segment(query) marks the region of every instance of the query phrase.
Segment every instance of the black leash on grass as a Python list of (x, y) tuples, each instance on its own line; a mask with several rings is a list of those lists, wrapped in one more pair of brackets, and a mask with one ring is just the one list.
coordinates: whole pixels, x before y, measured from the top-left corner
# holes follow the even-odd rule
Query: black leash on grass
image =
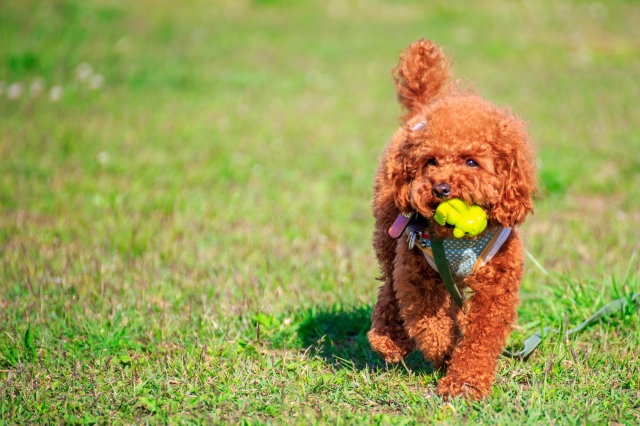
[[(429, 233), (431, 241), (431, 248), (435, 264), (449, 294), (459, 308), (462, 308), (463, 300), (459, 290), (456, 286), (446, 259), (445, 251), (442, 239), (436, 237), (433, 231), (433, 226), (432, 221), (429, 221)], [(629, 303), (634, 301), (640, 297), (640, 292), (632, 295), (630, 299), (622, 298), (612, 301), (601, 308), (576, 327), (565, 332), (564, 337), (580, 332), (589, 325), (613, 313), (623, 310)], [(543, 335), (545, 336), (551, 332), (561, 332), (559, 330), (546, 327), (543, 331), (539, 331), (524, 341), (522, 350), (515, 352), (504, 350), (503, 356), (520, 360), (525, 360), (532, 354), (542, 341)]]

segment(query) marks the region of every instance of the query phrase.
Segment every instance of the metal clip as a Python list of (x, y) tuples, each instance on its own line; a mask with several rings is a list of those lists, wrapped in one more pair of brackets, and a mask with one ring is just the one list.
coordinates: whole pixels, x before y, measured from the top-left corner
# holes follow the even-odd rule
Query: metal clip
[(409, 230), (408, 247), (409, 250), (412, 250), (415, 246), (416, 238), (418, 234), (418, 233), (412, 230)]

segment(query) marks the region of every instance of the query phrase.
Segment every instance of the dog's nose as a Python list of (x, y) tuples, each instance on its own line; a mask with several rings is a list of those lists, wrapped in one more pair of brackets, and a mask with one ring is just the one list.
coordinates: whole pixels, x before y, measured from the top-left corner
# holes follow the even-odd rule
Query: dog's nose
[(439, 198), (443, 198), (449, 196), (451, 192), (451, 187), (449, 184), (443, 183), (439, 183), (435, 185), (434, 185), (432, 190), (434, 195)]

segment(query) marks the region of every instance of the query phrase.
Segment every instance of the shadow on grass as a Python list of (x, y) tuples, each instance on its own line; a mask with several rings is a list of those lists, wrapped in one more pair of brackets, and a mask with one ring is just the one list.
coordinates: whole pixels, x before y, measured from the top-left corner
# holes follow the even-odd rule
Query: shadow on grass
[[(298, 333), (303, 345), (313, 349), (328, 362), (339, 368), (346, 368), (359, 370), (368, 367), (372, 369), (386, 368), (385, 361), (376, 353), (372, 350), (367, 339), (367, 333), (371, 326), (371, 319), (372, 307), (367, 305), (359, 307), (344, 307), (340, 306), (316, 307), (309, 310), (300, 323)], [(429, 374), (433, 372), (433, 368), (429, 362), (424, 360), (419, 352), (414, 352), (405, 359), (405, 364), (408, 369), (416, 373), (421, 372)], [(399, 368), (403, 368), (401, 363)]]

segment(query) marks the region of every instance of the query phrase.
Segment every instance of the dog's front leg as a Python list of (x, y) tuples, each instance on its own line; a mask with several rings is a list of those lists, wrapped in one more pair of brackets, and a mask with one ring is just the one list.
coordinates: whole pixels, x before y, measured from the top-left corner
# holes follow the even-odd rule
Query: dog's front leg
[(405, 329), (403, 320), (400, 316), (396, 298), (393, 288), (393, 282), (390, 277), (380, 288), (377, 302), (372, 315), (372, 325), (371, 329), (368, 333), (368, 339), (372, 348), (377, 352), (389, 363), (395, 363), (401, 360), (414, 349), (415, 345), (414, 341), (408, 335)]
[(398, 254), (396, 260), (394, 272), (394, 287), (399, 309), (407, 334), (413, 339), (425, 358), (431, 361), (435, 369), (439, 370), (443, 368), (445, 362), (451, 354), (456, 343), (460, 336), (457, 322), (454, 313), (456, 309), (453, 305), (435, 270), (430, 267), (421, 252), (417, 250), (407, 250), (406, 241), (401, 241), (398, 245)]
[(494, 259), (465, 281), (474, 293), (470, 301), (470, 308), (464, 319), (464, 336), (452, 356), (447, 375), (438, 383), (438, 393), (446, 397), (464, 394), (474, 399), (478, 399), (488, 395), (495, 376), (498, 358), (504, 349), (505, 343), (517, 320), (518, 289), (522, 278), (523, 264), (522, 248), (519, 239), (515, 235), (508, 240)]

